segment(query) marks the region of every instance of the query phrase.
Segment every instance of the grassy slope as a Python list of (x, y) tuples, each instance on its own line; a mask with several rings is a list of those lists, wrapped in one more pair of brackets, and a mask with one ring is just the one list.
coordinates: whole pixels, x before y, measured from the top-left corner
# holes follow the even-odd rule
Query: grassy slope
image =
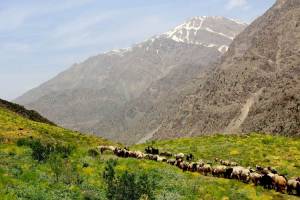
[[(85, 193), (104, 200), (104, 187), (101, 175), (106, 160), (115, 156), (108, 154), (94, 158), (87, 156), (87, 150), (101, 144), (111, 144), (109, 141), (56, 127), (28, 120), (0, 107), (0, 195), (1, 199), (82, 199)], [(263, 136), (254, 134), (248, 137), (224, 136), (216, 136), (191, 139), (184, 139), (156, 142), (157, 146), (173, 152), (192, 152), (200, 158), (211, 159), (215, 157), (226, 158), (230, 155), (242, 164), (271, 163), (276, 163), (279, 169), (284, 169), (291, 174), (299, 174), (300, 140), (278, 137)], [(151, 161), (140, 161), (133, 159), (119, 159), (118, 171), (130, 170), (137, 173), (146, 172), (156, 177), (158, 188), (157, 193), (158, 199), (226, 199), (296, 199), (296, 197), (288, 196), (265, 190), (260, 187), (256, 188), (252, 186), (235, 181), (201, 176), (196, 173), (184, 173), (174, 167)], [(84, 181), (80, 184), (66, 184), (62, 182), (54, 183), (54, 176), (49, 166), (50, 162), (40, 163), (31, 159), (31, 149), (27, 147), (18, 147), (15, 143), (18, 138), (30, 136), (38, 138), (45, 142), (56, 142), (78, 146), (76, 150), (72, 153), (66, 166), (67, 169), (69, 163), (73, 164)], [(146, 145), (140, 145), (132, 148), (141, 149)], [(82, 163), (88, 163), (89, 167), (83, 168)], [(251, 147), (252, 143), (257, 145)], [(264, 151), (267, 156), (263, 156)]]
[[(250, 166), (255, 167), (256, 165), (265, 166), (272, 166), (279, 170), (280, 173), (287, 174), (291, 177), (300, 175), (300, 138), (291, 138), (280, 136), (275, 136), (253, 133), (252, 134), (242, 135), (219, 135), (196, 137), (192, 139), (188, 138), (184, 138), (173, 140), (168, 140), (155, 142), (155, 146), (157, 146), (161, 149), (166, 151), (188, 153), (193, 153), (197, 158), (209, 161), (213, 161), (215, 158), (226, 159), (236, 162), (243, 166)], [(135, 146), (135, 148), (142, 150), (146, 146), (152, 144), (147, 144)]]
[(5, 108), (11, 111), (20, 115), (21, 116), (34, 121), (44, 123), (51, 125), (55, 125), (55, 124), (42, 116), (37, 112), (33, 110), (28, 110), (24, 107), (20, 105), (13, 103), (0, 99), (0, 107)]

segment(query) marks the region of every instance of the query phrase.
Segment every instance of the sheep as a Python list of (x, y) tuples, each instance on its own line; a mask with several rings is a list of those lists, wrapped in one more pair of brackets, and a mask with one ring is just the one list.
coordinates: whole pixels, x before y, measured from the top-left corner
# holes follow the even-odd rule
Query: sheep
[(250, 175), (250, 179), (254, 184), (255, 186), (259, 185), (261, 181), (262, 175), (256, 172), (251, 172)]
[(216, 158), (215, 157), (215, 161), (220, 163), (221, 165), (230, 166), (238, 166), (238, 164), (236, 162), (232, 162), (228, 160), (224, 160)]
[(174, 155), (170, 152), (163, 152), (158, 155), (163, 156), (170, 157)]
[(289, 181), (288, 179), (287, 186), (287, 190), (288, 194), (294, 194), (296, 191), (296, 194), (300, 196), (300, 182), (295, 179), (290, 179)]
[(98, 146), (97, 149), (100, 150), (100, 151), (102, 155), (105, 151), (109, 150), (107, 151), (111, 151), (114, 152), (115, 148), (114, 146)]
[(153, 154), (158, 155), (159, 153), (159, 149), (158, 149), (151, 147), (147, 146), (149, 147), (145, 148), (145, 152), (149, 154)]
[(274, 186), (274, 182), (273, 180), (274, 174), (270, 173), (266, 174), (264, 174), (262, 175), (260, 184), (265, 188), (268, 189), (272, 189)]
[(143, 159), (145, 156), (142, 152), (138, 151), (134, 151), (133, 154), (135, 158), (139, 159)]
[(226, 166), (215, 166), (217, 167), (213, 167), (212, 171), (212, 175), (218, 177), (223, 177), (226, 171)]
[(238, 166), (238, 163), (234, 162), (230, 162), (230, 166)]
[(205, 176), (209, 175), (207, 174), (212, 172), (212, 167), (208, 164), (204, 164), (206, 165), (201, 166), (200, 165), (197, 169), (198, 172), (205, 175)]
[(148, 154), (147, 156), (149, 160), (159, 161), (158, 160), (158, 155)]
[(221, 165), (230, 166), (230, 161), (226, 160), (222, 160), (221, 158), (220, 163)]
[(261, 172), (263, 169), (264, 168), (258, 165), (256, 165), (256, 170)]
[(233, 166), (232, 175), (231, 173), (230, 178), (237, 179), (237, 180), (241, 180), (246, 183), (248, 183), (250, 180), (250, 169), (245, 168), (240, 166), (235, 166), (234, 168)]
[(250, 179), (250, 169), (243, 168), (240, 175), (240, 180), (241, 180), (245, 183), (249, 183)]
[(179, 167), (179, 164), (184, 161), (181, 159), (176, 159), (175, 164), (174, 165), (178, 167)]
[(282, 194), (284, 190), (285, 191), (287, 185), (287, 181), (285, 177), (277, 174), (274, 174), (273, 178), (273, 182), (276, 190), (278, 192), (282, 192)]
[(115, 147), (114, 154), (119, 157), (124, 157), (125, 153), (121, 148), (117, 147), (116, 149)]
[(160, 162), (166, 162), (168, 160), (164, 157), (156, 155), (157, 157), (157, 161)]
[(277, 170), (274, 168), (269, 166), (267, 169), (272, 173), (274, 174), (278, 174)]
[(203, 160), (200, 160), (196, 162), (197, 166), (197, 169), (199, 167), (203, 167), (205, 164)]
[(182, 153), (178, 153), (180, 154), (175, 155), (176, 160), (180, 159), (184, 159), (184, 154)]
[(167, 163), (171, 165), (175, 165), (176, 160), (174, 159), (170, 159), (166, 161), (168, 162)]
[(127, 158), (131, 156), (129, 155), (130, 153), (131, 152), (126, 149), (123, 149), (124, 153), (124, 157)]
[(231, 177), (231, 175), (233, 171), (233, 167), (226, 167), (225, 173), (224, 174), (224, 178), (230, 179)]
[(233, 167), (233, 169), (232, 173), (230, 177), (231, 179), (235, 179), (240, 180), (241, 170), (242, 172), (243, 167), (239, 166), (235, 166), (237, 167)]
[(207, 175), (207, 174), (212, 172), (212, 168), (209, 164), (205, 164), (203, 167), (203, 172), (206, 177)]
[(148, 145), (148, 147), (144, 149), (147, 154), (151, 154), (152, 152), (150, 147)]
[(147, 154), (146, 152), (145, 157), (146, 159), (151, 160), (153, 159), (153, 155), (151, 154)]
[(189, 164), (188, 167), (188, 171), (193, 172), (197, 171), (197, 166), (198, 164), (194, 162), (193, 162)]
[(131, 157), (136, 158), (136, 155), (134, 151), (128, 151), (128, 155), (130, 155), (127, 157)]
[(186, 160), (188, 161), (192, 161), (194, 157), (193, 154), (189, 154), (187, 155), (186, 156)]
[(188, 163), (184, 161), (182, 162), (180, 162), (178, 167), (183, 170), (183, 172), (187, 171), (188, 167)]

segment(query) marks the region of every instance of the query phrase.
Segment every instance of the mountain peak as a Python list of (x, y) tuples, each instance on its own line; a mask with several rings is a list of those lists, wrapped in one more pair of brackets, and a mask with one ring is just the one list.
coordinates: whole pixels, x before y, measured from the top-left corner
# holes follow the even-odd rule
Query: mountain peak
[(170, 39), (176, 42), (195, 45), (199, 45), (205, 47), (212, 48), (216, 48), (219, 52), (224, 53), (228, 50), (230, 44), (237, 34), (241, 32), (248, 24), (233, 19), (227, 18), (220, 16), (196, 16), (189, 19), (183, 23), (167, 32), (160, 35), (157, 35), (150, 38), (141, 43), (133, 45), (133, 47), (129, 48), (119, 49), (113, 50), (105, 53), (106, 55), (117, 56), (123, 57), (126, 53), (131, 52), (134, 48), (138, 47), (142, 48), (149, 49), (152, 44), (156, 41), (162, 39)]
[(248, 24), (240, 22), (239, 21), (218, 16), (210, 16), (212, 17), (204, 16), (197, 16), (192, 18), (191, 18), (182, 24), (167, 32), (162, 35), (162, 36), (173, 40), (177, 42), (181, 42), (183, 43), (200, 45), (208, 47), (216, 47), (223, 53), (227, 50), (229, 45), (236, 35), (238, 33), (242, 31)]
[[(69, 128), (97, 134), (120, 141), (131, 142), (138, 138), (134, 137), (139, 131), (143, 132), (141, 120), (148, 121), (148, 113), (156, 112), (156, 108), (162, 108), (158, 118), (150, 114), (149, 125), (156, 126), (156, 122), (161, 121), (169, 111), (165, 112), (165, 108), (175, 104), (182, 97), (178, 91), (195, 90), (194, 81), (206, 73), (228, 48), (234, 36), (243, 30), (245, 26), (221, 17), (194, 17), (184, 23), (168, 33), (160, 34), (140, 43), (134, 45), (130, 48), (113, 50), (90, 58), (85, 61), (74, 66), (38, 87), (30, 91), (16, 100), (30, 108), (37, 110), (58, 124)], [(155, 105), (159, 103), (162, 107)]]

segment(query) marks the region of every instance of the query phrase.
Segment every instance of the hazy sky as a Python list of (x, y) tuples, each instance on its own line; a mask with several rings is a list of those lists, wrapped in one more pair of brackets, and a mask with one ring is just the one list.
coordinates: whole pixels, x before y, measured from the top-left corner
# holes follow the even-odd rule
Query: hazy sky
[(30, 89), (51, 78), (74, 63), (82, 61), (90, 56), (113, 49), (127, 47), (144, 40), (151, 36), (167, 31), (177, 25), (194, 16), (223, 16), (241, 20), (245, 22), (249, 22), (264, 13), (276, 0), (158, 0), (35, 0), (0, 0), (0, 98), (11, 100)]

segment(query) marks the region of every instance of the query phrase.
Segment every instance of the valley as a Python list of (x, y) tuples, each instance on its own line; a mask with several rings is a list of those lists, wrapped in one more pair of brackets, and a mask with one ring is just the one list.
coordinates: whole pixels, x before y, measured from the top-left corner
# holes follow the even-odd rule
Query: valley
[[(22, 2), (1, 4), (0, 15), (12, 19), (11, 25), (0, 19), (1, 53), (0, 65), (7, 66), (0, 68), (1, 95), (10, 96), (18, 90), (20, 96), (9, 101), (0, 99), (0, 200), (210, 200), (296, 200), (300, 198), (300, 0), (248, 1), (227, 1), (225, 6), (218, 0), (204, 3), (189, 1), (183, 6), (181, 1), (146, 1), (133, 4), (123, 2), (80, 1), (63, 1), (49, 6), (46, 1), (31, 3), (25, 6)], [(177, 23), (182, 16), (194, 14), (200, 6), (202, 14), (210, 13), (207, 5), (214, 5), (214, 12), (225, 16), (192, 16), (182, 23)], [(171, 24), (169, 18), (178, 24), (165, 32), (161, 30)], [(239, 16), (251, 23), (243, 23), (228, 16)], [(44, 79), (60, 69), (65, 69), (52, 78)], [(69, 62), (74, 64), (67, 68), (58, 67)], [(130, 48), (117, 48), (130, 43)], [(22, 83), (26, 79), (32, 79), (28, 84)], [(148, 34), (146, 41), (139, 39)]]
[[(88, 152), (100, 145), (117, 145), (112, 142), (93, 136), (86, 135), (57, 127), (28, 120), (0, 107), (1, 165), (0, 194), (3, 199), (81, 199), (86, 198), (105, 199), (105, 184), (101, 174), (104, 169), (106, 161), (110, 159), (117, 159), (116, 173), (127, 171), (138, 174), (146, 173), (156, 181), (155, 193), (156, 199), (195, 199), (200, 196), (206, 199), (297, 199), (297, 197), (279, 193), (249, 184), (245, 184), (238, 181), (201, 175), (197, 173), (185, 172), (177, 168), (159, 162), (147, 160), (137, 160), (133, 158), (117, 158), (109, 152), (92, 156)], [(282, 173), (287, 174), (289, 178), (296, 177), (300, 174), (300, 156), (299, 152), (300, 139), (252, 133), (245, 135), (218, 135), (170, 140), (156, 141), (130, 147), (130, 149), (144, 151), (144, 148), (150, 145), (157, 147), (162, 151), (168, 151), (176, 153), (192, 153), (195, 160), (202, 159), (207, 162), (213, 162), (215, 157), (232, 160), (244, 166), (272, 166)], [(73, 149), (68, 157), (63, 159), (65, 169), (73, 168), (72, 173), (60, 174), (57, 182), (54, 169), (51, 165), (52, 160), (38, 161), (33, 159), (31, 155), (32, 151), (29, 147), (17, 145), (21, 138), (30, 138), (39, 140), (44, 144), (53, 144), (67, 146), (73, 146)], [(76, 182), (77, 178), (80, 178), (80, 182)], [(50, 153), (54, 155), (59, 153)]]

